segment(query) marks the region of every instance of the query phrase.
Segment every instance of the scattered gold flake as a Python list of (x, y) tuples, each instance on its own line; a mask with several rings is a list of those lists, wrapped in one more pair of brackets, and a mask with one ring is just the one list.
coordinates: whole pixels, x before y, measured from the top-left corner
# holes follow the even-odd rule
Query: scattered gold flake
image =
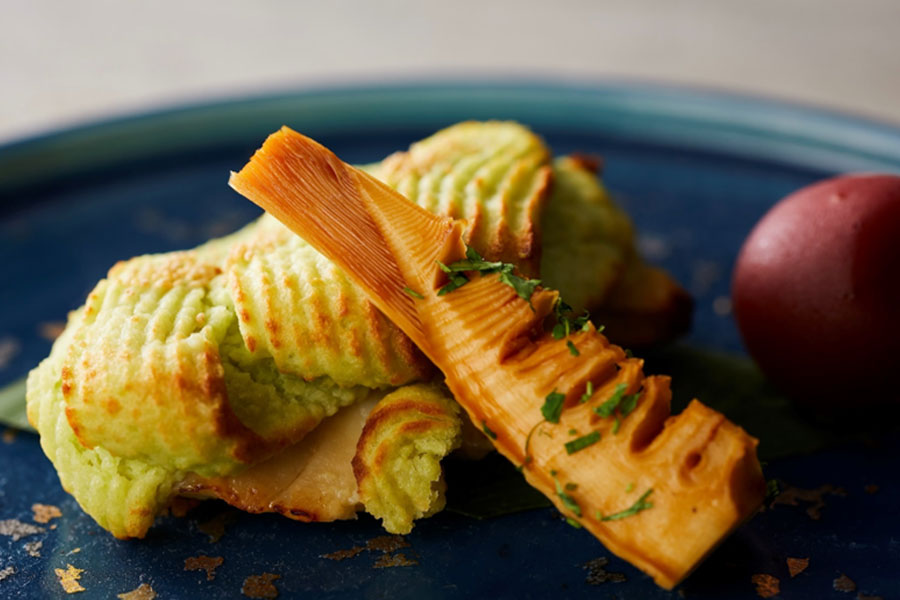
[(51, 524), (50, 527), (51, 530), (56, 530), (57, 528), (57, 524), (53, 523), (55, 524)]
[(385, 553), (378, 558), (374, 563), (373, 568), (384, 568), (410, 566), (414, 566), (418, 564), (416, 560), (408, 558), (407, 556), (402, 553), (392, 554)]
[(804, 489), (791, 486), (785, 486), (783, 490), (771, 501), (770, 508), (780, 504), (794, 506), (798, 506), (798, 500), (810, 504), (806, 511), (809, 517), (814, 520), (819, 520), (821, 517), (821, 512), (825, 505), (824, 496), (827, 494), (841, 496), (846, 495), (846, 491), (842, 488), (836, 487), (830, 484), (826, 484), (814, 489)]
[(116, 595), (119, 600), (154, 600), (157, 596), (155, 591), (148, 583), (142, 583), (139, 587), (129, 592)]
[(0, 582), (6, 579), (12, 575), (15, 574), (16, 570), (14, 566), (10, 565), (0, 570)]
[(232, 511), (224, 511), (205, 521), (197, 524), (198, 529), (209, 536), (210, 543), (215, 543), (219, 541), (225, 533), (226, 527), (232, 523), (236, 517), (236, 513)]
[(809, 558), (793, 558), (789, 557), (786, 560), (790, 576), (792, 578), (804, 571), (808, 567), (809, 563)]
[(79, 569), (70, 564), (67, 564), (67, 569), (63, 570), (56, 567), (55, 572), (60, 584), (68, 595), (69, 594), (85, 591), (85, 589), (78, 581), (84, 571), (83, 569)]
[(321, 558), (332, 560), (339, 561), (354, 557), (364, 551), (366, 548), (359, 546), (355, 546), (346, 550), (340, 550), (327, 554), (321, 555)]
[(61, 335), (65, 328), (65, 322), (59, 321), (49, 321), (47, 322), (43, 322), (38, 325), (38, 332), (40, 336), (49, 341), (54, 341)]
[(282, 576), (270, 573), (264, 573), (259, 575), (252, 575), (246, 578), (241, 589), (242, 594), (250, 598), (259, 599), (272, 599), (277, 598), (279, 593), (273, 582)]
[(223, 557), (211, 557), (203, 555), (185, 559), (184, 571), (189, 571), (202, 570), (206, 571), (207, 580), (212, 581), (215, 577), (215, 570), (224, 563)]
[(57, 506), (34, 503), (31, 508), (33, 513), (33, 520), (38, 523), (47, 524), (51, 519), (62, 517), (62, 512)]
[(880, 486), (876, 484), (869, 484), (864, 487), (864, 491), (868, 494), (875, 494), (880, 490)]
[(756, 587), (756, 594), (762, 598), (772, 598), (780, 593), (780, 582), (778, 578), (768, 574), (755, 574), (751, 577), (751, 581)]
[(6, 428), (2, 434), (2, 439), (3, 443), (10, 444), (14, 442), (17, 436), (17, 431), (11, 428)]
[(40, 550), (42, 549), (43, 543), (42, 541), (33, 541), (31, 542), (27, 542), (24, 546), (26, 553), (30, 556), (36, 558), (41, 558)]
[(848, 577), (847, 575), (842, 573), (840, 576), (833, 581), (833, 587), (835, 591), (846, 592), (851, 592), (856, 591), (857, 588), (855, 582)]
[(598, 557), (583, 564), (582, 568), (588, 570), (588, 574), (585, 581), (591, 585), (599, 585), (608, 582), (619, 583), (627, 581), (624, 573), (611, 572), (605, 571), (609, 560), (605, 557)]
[(69, 555), (76, 554), (80, 552), (81, 552), (81, 548), (79, 546), (68, 552)]
[(408, 542), (400, 535), (394, 535), (390, 536), (379, 536), (368, 541), (365, 548), (370, 551), (379, 550), (385, 553), (389, 553), (410, 546)]
[(179, 497), (175, 497), (168, 508), (169, 512), (175, 517), (182, 518), (186, 516), (190, 511), (201, 503), (201, 501), (197, 499)]
[(388, 535), (374, 538), (368, 541), (365, 547), (355, 546), (346, 550), (340, 550), (319, 556), (323, 558), (338, 561), (354, 557), (365, 551), (383, 553), (376, 559), (373, 568), (382, 568), (417, 565), (418, 562), (402, 553), (392, 554), (398, 550), (411, 546), (401, 535)]
[(7, 519), (5, 520), (0, 520), (0, 535), (10, 536), (14, 542), (25, 537), (45, 532), (45, 528), (23, 522), (17, 519)]

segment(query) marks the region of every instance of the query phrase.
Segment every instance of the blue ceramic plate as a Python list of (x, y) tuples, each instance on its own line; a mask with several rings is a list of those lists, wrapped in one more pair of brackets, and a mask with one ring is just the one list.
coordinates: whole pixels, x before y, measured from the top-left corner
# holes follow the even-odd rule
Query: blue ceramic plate
[[(49, 334), (115, 261), (141, 253), (186, 248), (235, 228), (257, 215), (257, 209), (226, 187), (228, 171), (240, 168), (267, 134), (284, 123), (321, 141), (350, 163), (374, 161), (446, 125), (465, 119), (514, 119), (530, 125), (559, 153), (582, 151), (605, 156), (607, 183), (637, 221), (645, 254), (671, 271), (697, 298), (694, 326), (685, 347), (741, 353), (740, 341), (727, 309), (729, 273), (743, 237), (768, 207), (791, 190), (835, 173), (864, 170), (900, 172), (900, 130), (854, 118), (756, 99), (641, 85), (603, 85), (440, 83), (423, 85), (333, 88), (171, 110), (64, 131), (0, 147), (0, 386), (20, 378), (50, 351)], [(410, 598), (677, 597), (612, 555), (587, 533), (569, 528), (552, 509), (539, 509), (483, 520), (446, 512), (417, 525), (401, 552), (416, 565), (379, 568), (385, 554), (376, 548), (338, 562), (321, 555), (362, 545), (382, 534), (375, 520), (307, 525), (277, 517), (236, 514), (213, 504), (184, 519), (162, 518), (144, 541), (119, 542), (105, 533), (63, 492), (34, 435), (21, 432), (0, 442), (0, 518), (31, 522), (33, 503), (57, 505), (63, 513), (40, 532), (18, 540), (0, 531), (0, 597), (63, 597), (55, 568), (81, 567), (82, 598), (109, 598), (147, 583), (163, 598), (237, 597), (247, 576), (272, 573), (282, 598)], [(875, 448), (854, 444), (770, 462), (767, 474), (807, 490), (828, 484), (843, 489), (843, 495), (825, 494), (819, 520), (808, 516), (809, 503), (767, 510), (744, 526), (679, 588), (682, 595), (699, 598), (756, 598), (753, 574), (776, 576), (784, 598), (856, 597), (834, 589), (833, 581), (845, 573), (863, 594), (896, 597), (900, 594), (898, 443)], [(199, 554), (224, 558), (211, 582), (203, 571), (185, 571), (185, 559)], [(786, 559), (810, 558), (806, 571), (790, 578)], [(226, 530), (220, 541), (213, 542), (203, 521), (211, 518)], [(607, 558), (606, 571), (624, 575), (601, 583), (600, 557)], [(767, 445), (779, 441), (747, 425)], [(675, 395), (688, 396), (675, 371)], [(696, 357), (691, 370), (707, 367)]]

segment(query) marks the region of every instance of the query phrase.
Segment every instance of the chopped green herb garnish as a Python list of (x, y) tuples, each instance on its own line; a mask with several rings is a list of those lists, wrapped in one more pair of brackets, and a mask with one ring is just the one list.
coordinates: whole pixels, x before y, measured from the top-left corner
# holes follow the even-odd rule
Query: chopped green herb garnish
[(512, 273), (512, 269), (506, 269), (505, 266), (500, 272), (499, 281), (513, 288), (519, 297), (528, 302), (533, 312), (534, 308), (531, 304), (531, 298), (536, 287), (542, 282), (536, 279), (526, 279), (518, 276)]
[(493, 273), (499, 273), (501, 282), (512, 287), (519, 297), (529, 302), (536, 287), (540, 284), (540, 280), (523, 278), (513, 273), (515, 266), (509, 263), (485, 261), (474, 248), (466, 247), (466, 259), (457, 261), (448, 265), (436, 260), (440, 269), (449, 276), (450, 281), (438, 291), (438, 295), (444, 295), (453, 291), (466, 284), (469, 280), (464, 272), (478, 272), (482, 275)]
[(488, 427), (486, 421), (482, 419), (482, 428), (485, 434), (490, 438), (494, 440), (498, 438), (497, 434)]
[(611, 433), (616, 434), (620, 431), (622, 417), (626, 417), (635, 409), (641, 393), (631, 394), (627, 395), (624, 393), (627, 388), (627, 383), (619, 383), (614, 390), (612, 395), (598, 407), (594, 408), (595, 413), (604, 418), (614, 416), (615, 422)]
[(634, 394), (626, 395), (622, 399), (622, 400), (619, 406), (619, 410), (624, 418), (626, 417), (635, 409), (640, 396), (639, 392)]
[(438, 265), (440, 269), (449, 275), (449, 282), (439, 289), (438, 296), (441, 296), (456, 290), (466, 284), (469, 280), (466, 275), (460, 272), (456, 272), (451, 268), (439, 261), (435, 261)]
[(626, 357), (629, 358), (633, 358), (633, 352), (629, 349), (625, 349), (624, 352)]
[(555, 471), (551, 471), (551, 474), (554, 478), (557, 496), (562, 500), (564, 506), (576, 515), (580, 517), (583, 515), (580, 507), (573, 497), (566, 493), (558, 480), (555, 479)]
[(558, 299), (554, 306), (554, 313), (557, 322), (552, 329), (552, 335), (556, 340), (561, 339), (570, 335), (572, 331), (588, 331), (590, 328), (590, 316), (589, 312), (585, 310), (583, 314), (573, 319), (572, 316), (573, 308), (560, 299)]
[(471, 247), (466, 247), (466, 260), (457, 261), (448, 266), (445, 272), (479, 271), (483, 273), (490, 272), (504, 268), (508, 263), (485, 261), (475, 249)]
[(557, 393), (555, 390), (545, 397), (545, 402), (541, 409), (542, 414), (547, 421), (555, 424), (559, 422), (560, 417), (565, 399), (565, 394)]
[(571, 428), (568, 432), (569, 435), (575, 435), (577, 434), (577, 430), (573, 428)]
[(771, 479), (766, 481), (766, 489), (765, 502), (767, 503), (772, 500), (781, 493), (780, 491), (777, 479)]
[(570, 482), (565, 485), (565, 490), (568, 491), (573, 491), (577, 489), (577, 484), (573, 482)]
[(414, 298), (419, 299), (424, 299), (424, 296), (420, 293), (414, 290), (407, 286), (403, 287), (403, 291)]
[(581, 396), (580, 401), (581, 403), (585, 403), (589, 401), (593, 394), (594, 390), (593, 384), (591, 381), (587, 381), (585, 393)]
[(645, 500), (654, 491), (651, 487), (630, 507), (627, 509), (610, 515), (602, 516), (598, 512), (598, 518), (603, 521), (617, 520), (634, 515), (642, 511), (653, 507), (653, 503)]
[(627, 383), (619, 383), (616, 387), (610, 398), (594, 409), (594, 412), (602, 417), (607, 418), (613, 414), (621, 401), (627, 388)]
[(556, 324), (552, 330), (552, 335), (554, 339), (558, 340), (563, 338), (567, 336), (567, 331), (565, 327), (561, 324)]
[(583, 526), (576, 520), (570, 517), (566, 517), (566, 522), (571, 526), (577, 529), (581, 529)]
[(625, 490), (627, 494), (634, 490), (635, 485), (634, 482), (630, 482), (626, 488)]
[(580, 356), (580, 352), (571, 340), (570, 340), (568, 341), (567, 342), (567, 346), (571, 355), (575, 356)]
[(537, 428), (545, 422), (544, 420), (541, 420), (532, 427), (527, 436), (526, 439), (524, 450), (525, 457), (522, 465), (520, 465), (519, 470), (521, 470), (526, 465), (532, 461), (529, 451), (530, 442), (533, 435)]
[(592, 431), (592, 432), (568, 442), (564, 444), (567, 454), (571, 455), (592, 445), (601, 439), (601, 434), (597, 431)]

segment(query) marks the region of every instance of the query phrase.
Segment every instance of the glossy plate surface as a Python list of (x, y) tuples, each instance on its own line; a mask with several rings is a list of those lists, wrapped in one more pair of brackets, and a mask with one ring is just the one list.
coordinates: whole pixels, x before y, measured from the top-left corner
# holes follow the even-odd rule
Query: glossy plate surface
[[(50, 351), (49, 335), (115, 261), (138, 254), (186, 248), (236, 228), (259, 212), (225, 185), (230, 170), (238, 170), (267, 134), (284, 123), (319, 140), (349, 162), (371, 162), (461, 119), (516, 119), (542, 134), (557, 154), (579, 151), (603, 155), (606, 182), (637, 223), (644, 252), (686, 284), (697, 300), (693, 331), (684, 341), (689, 347), (741, 353), (740, 340), (727, 308), (729, 276), (739, 245), (757, 219), (780, 197), (820, 178), (846, 171), (900, 171), (900, 129), (771, 101), (643, 85), (486, 84), (461, 82), (317, 90), (166, 111), (56, 133), (0, 148), (0, 386), (18, 379)], [(63, 513), (41, 532), (18, 540), (0, 533), (0, 597), (43, 598), (65, 595), (53, 570), (71, 565), (82, 569), (83, 598), (109, 598), (147, 583), (163, 598), (237, 597), (248, 575), (279, 574), (274, 583), (283, 598), (472, 598), (587, 597), (678, 598), (613, 556), (589, 535), (571, 528), (552, 510), (540, 509), (480, 521), (449, 512), (419, 523), (400, 552), (416, 565), (383, 567), (387, 554), (375, 548), (338, 562), (321, 555), (362, 545), (383, 534), (375, 520), (307, 525), (277, 517), (238, 514), (214, 505), (184, 519), (163, 518), (144, 541), (117, 542), (95, 525), (62, 489), (34, 434), (5, 434), (0, 446), (0, 518), (32, 522), (33, 503), (57, 505)], [(756, 598), (753, 574), (778, 576), (783, 598), (856, 597), (833, 589), (833, 581), (845, 572), (864, 594), (897, 597), (900, 592), (899, 444), (889, 442), (879, 448), (851, 445), (771, 462), (766, 473), (806, 490), (829, 484), (844, 489), (844, 495), (825, 494), (820, 519), (810, 518), (807, 503), (767, 510), (740, 529), (681, 589), (688, 598)], [(224, 558), (211, 582), (203, 571), (184, 571), (185, 559), (200, 555)], [(624, 574), (626, 581), (606, 581), (586, 564), (599, 557), (609, 558), (606, 571)], [(222, 539), (213, 543), (202, 522), (212, 517), (226, 523)], [(791, 579), (785, 563), (787, 558), (810, 558), (808, 569)], [(679, 372), (673, 371), (675, 395), (683, 401), (694, 391), (678, 387)]]

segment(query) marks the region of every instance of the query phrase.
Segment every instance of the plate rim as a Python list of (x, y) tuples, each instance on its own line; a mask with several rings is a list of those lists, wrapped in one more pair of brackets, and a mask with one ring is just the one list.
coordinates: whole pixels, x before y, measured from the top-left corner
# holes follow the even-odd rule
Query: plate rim
[[(900, 172), (900, 125), (803, 103), (729, 91), (636, 80), (597, 79), (505, 78), (494, 81), (472, 78), (435, 78), (357, 83), (334, 83), (287, 88), (282, 90), (188, 102), (69, 125), (0, 144), (0, 191), (22, 188), (48, 173), (74, 174), (87, 169), (102, 169), (124, 159), (164, 149), (162, 131), (189, 126), (184, 135), (200, 135), (207, 145), (249, 133), (253, 124), (272, 119), (279, 110), (296, 112), (300, 107), (319, 106), (317, 116), (347, 117), (350, 113), (336, 104), (340, 99), (346, 107), (379, 98), (376, 114), (398, 124), (400, 116), (387, 114), (391, 102), (430, 99), (435, 106), (421, 108), (432, 121), (452, 106), (450, 98), (467, 98), (486, 107), (512, 101), (519, 112), (528, 111), (561, 128), (575, 129), (581, 123), (595, 131), (607, 127), (612, 135), (635, 134), (638, 119), (646, 120), (653, 139), (680, 145), (698, 145), (733, 153), (842, 170), (883, 170)], [(91, 162), (91, 153), (85, 151), (125, 140), (126, 147)], [(129, 152), (127, 139), (158, 132), (156, 143), (134, 141)], [(550, 118), (538, 108), (569, 108)], [(403, 115), (413, 121), (420, 117)]]

